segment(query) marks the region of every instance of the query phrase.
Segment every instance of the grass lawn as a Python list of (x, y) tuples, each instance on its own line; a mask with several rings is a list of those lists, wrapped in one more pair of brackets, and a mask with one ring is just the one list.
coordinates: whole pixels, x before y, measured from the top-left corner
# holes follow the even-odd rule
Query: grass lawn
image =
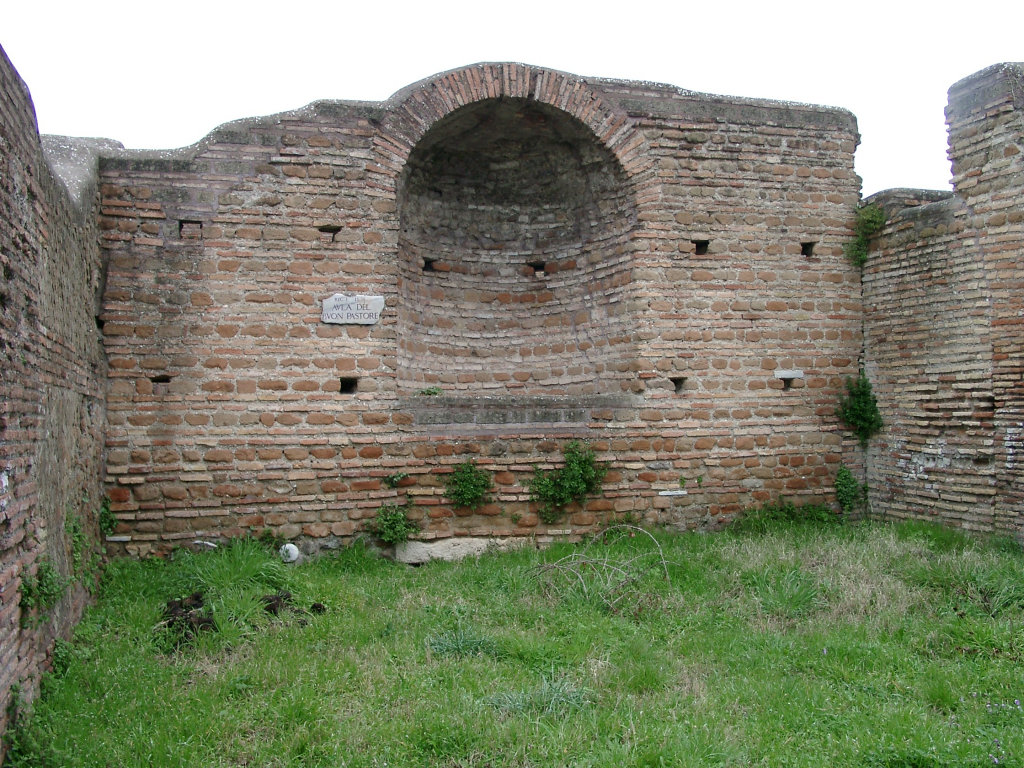
[[(289, 567), (253, 540), (165, 562), (115, 561), (108, 566), (97, 605), (89, 611), (71, 643), (60, 645), (41, 697), (13, 731), (12, 765), (57, 766), (693, 766), (852, 766), (906, 767), (1024, 765), (1024, 554), (1009, 542), (981, 542), (926, 525), (770, 523), (745, 532), (674, 535), (623, 529), (589, 545), (488, 555), (456, 564), (397, 565), (358, 547)], [(202, 594), (193, 623), (166, 619), (167, 600)], [(274, 617), (259, 598), (284, 590), (293, 597)]]

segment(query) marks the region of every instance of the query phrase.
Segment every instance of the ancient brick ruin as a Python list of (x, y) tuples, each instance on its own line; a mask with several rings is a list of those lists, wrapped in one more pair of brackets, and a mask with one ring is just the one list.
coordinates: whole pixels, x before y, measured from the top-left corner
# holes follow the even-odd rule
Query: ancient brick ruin
[[(718, 527), (744, 506), (781, 495), (826, 499), (843, 450), (833, 411), (844, 378), (856, 373), (861, 345), (860, 275), (842, 255), (860, 185), (854, 171), (855, 119), (841, 110), (712, 97), (649, 84), (592, 81), (520, 65), (481, 65), (425, 80), (382, 104), (318, 103), (297, 112), (224, 126), (198, 146), (174, 153), (115, 153), (99, 159), (102, 241), (108, 268), (102, 319), (109, 366), (107, 480), (123, 528), (114, 539), (127, 553), (144, 554), (195, 538), (262, 531), (329, 545), (360, 532), (381, 504), (408, 501), (423, 524), (421, 537), (578, 535), (624, 513), (675, 528)], [(556, 526), (540, 525), (525, 486), (535, 467), (560, 460), (560, 447), (572, 438), (587, 440), (612, 469), (601, 494)], [(495, 502), (473, 515), (445, 502), (443, 473), (468, 458), (495, 474)], [(322, 323), (321, 304), (334, 294), (384, 297), (379, 321), (368, 324)], [(398, 489), (382, 482), (399, 471), (410, 475)], [(662, 495), (698, 478), (687, 496)]]
[[(66, 518), (75, 511), (91, 519), (105, 493), (119, 521), (108, 551), (143, 556), (196, 540), (268, 531), (312, 549), (343, 544), (365, 531), (381, 505), (408, 503), (425, 541), (457, 537), (574, 537), (627, 515), (673, 529), (720, 528), (745, 507), (780, 498), (831, 503), (839, 464), (850, 465), (869, 486), (873, 515), (934, 518), (975, 530), (1020, 533), (1024, 503), (1019, 454), (1024, 423), (1022, 65), (996, 65), (953, 86), (948, 114), (955, 193), (896, 190), (875, 197), (890, 216), (862, 272), (844, 257), (861, 193), (853, 162), (858, 136), (854, 116), (838, 109), (694, 93), (666, 85), (585, 78), (519, 64), (479, 64), (423, 80), (382, 103), (318, 102), (296, 111), (223, 125), (195, 146), (170, 152), (128, 151), (106, 142), (38, 138), (29, 94), (6, 59), (1, 59), (0, 244), (3, 272), (3, 375), (1, 689), (33, 675), (54, 635), (73, 623), (84, 593), (69, 593), (53, 622), (21, 628), (18, 587), (45, 556), (67, 572)], [(610, 469), (600, 493), (553, 525), (541, 523), (526, 487), (536, 467), (555, 467), (568, 441), (586, 440)], [(873, 382), (886, 427), (865, 452), (834, 415), (845, 380), (863, 368)], [(468, 459), (494, 475), (494, 499), (476, 512), (454, 507), (445, 496), (445, 475)]]

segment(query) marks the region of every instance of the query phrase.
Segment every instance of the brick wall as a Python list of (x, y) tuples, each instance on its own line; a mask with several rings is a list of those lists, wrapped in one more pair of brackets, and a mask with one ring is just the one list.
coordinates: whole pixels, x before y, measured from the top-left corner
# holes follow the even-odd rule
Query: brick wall
[[(12, 685), (19, 684), (30, 698), (38, 685), (38, 674), (56, 637), (69, 634), (88, 596), (80, 583), (70, 586), (52, 612), (24, 615), (19, 605), (24, 578), (37, 574), (42, 563), (52, 564), (63, 580), (74, 580), (70, 543), (66, 530), (68, 518), (78, 518), (94, 543), (100, 540), (95, 518), (103, 493), (102, 483), (105, 361), (96, 320), (102, 279), (96, 226), (95, 181), (76, 187), (81, 199), (75, 201), (50, 171), (42, 149), (29, 92), (4, 54), (0, 50), (0, 355), (0, 648), (0, 731), (4, 727)], [(64, 157), (73, 152), (72, 144), (64, 144)]]
[(864, 273), (866, 363), (887, 426), (870, 451), (868, 476), (874, 511), (888, 517), (934, 518), (970, 529), (1021, 533), (1023, 504), (1020, 456), (1024, 411), (1024, 303), (1021, 298), (1024, 287), (1024, 212), (1022, 65), (995, 65), (952, 86), (947, 111), (955, 195), (898, 190), (874, 197), (888, 212), (889, 223), (877, 241)]
[[(196, 147), (169, 153), (110, 153), (101, 160), (101, 230), (109, 271), (103, 316), (110, 365), (107, 481), (122, 525), (112, 543), (141, 555), (199, 537), (269, 530), (331, 546), (363, 530), (382, 503), (410, 501), (428, 536), (579, 534), (614, 515), (631, 514), (678, 528), (721, 526), (744, 506), (781, 495), (827, 500), (844, 445), (833, 412), (844, 377), (855, 373), (861, 342), (859, 277), (841, 256), (860, 189), (853, 167), (856, 122), (843, 110), (696, 95), (663, 85), (589, 80), (520, 65), (478, 65), (419, 82), (382, 104), (320, 102), (297, 112), (222, 126)], [(568, 439), (588, 439), (611, 467), (604, 494), (553, 527), (540, 524), (525, 487), (535, 465), (553, 466)], [(446, 504), (442, 481), (452, 465), (471, 458), (495, 473), (496, 502), (471, 516)], [(387, 306), (374, 326), (320, 323), (320, 303), (334, 293), (381, 295)], [(411, 476), (395, 490), (382, 481), (400, 471)], [(670, 496), (682, 477), (690, 478), (688, 496)]]
[[(956, 194), (895, 190), (874, 198), (890, 216), (862, 276), (843, 257), (860, 191), (853, 164), (856, 122), (843, 110), (696, 94), (659, 84), (587, 79), (518, 64), (479, 64), (413, 84), (384, 103), (318, 102), (298, 111), (223, 125), (194, 147), (170, 152), (129, 152), (110, 142), (39, 138), (28, 92), (5, 57), (0, 60), (0, 224), (3, 439), (0, 443), (0, 705), (20, 681), (31, 691), (54, 638), (70, 629), (87, 596), (77, 585), (43, 621), (23, 627), (18, 591), (45, 560), (71, 579), (67, 519), (80, 519), (95, 537), (102, 476), (119, 521), (110, 550), (141, 556), (197, 539), (268, 530), (312, 549), (338, 545), (367, 530), (381, 503), (409, 503), (427, 538), (481, 536), (575, 537), (624, 514), (677, 529), (721, 527), (744, 507), (781, 496), (830, 502), (835, 470), (843, 460), (867, 478), (876, 515), (932, 518), (978, 530), (1019, 531), (1024, 491), (1020, 468), (1024, 414), (1022, 215), (1022, 67), (995, 66), (953, 86), (948, 112)], [(555, 467), (566, 442), (586, 439), (610, 467), (602, 492), (553, 526), (541, 523), (525, 488), (536, 467)], [(834, 418), (843, 382), (863, 365), (873, 381), (886, 425), (865, 456)], [(494, 474), (494, 502), (473, 513), (452, 507), (444, 497), (444, 477), (468, 458)], [(335, 293), (382, 296), (386, 307), (376, 324), (321, 323), (322, 301)]]
[(894, 518), (938, 516), (954, 524), (970, 527), (991, 527), (990, 515), (996, 477), (992, 440), (992, 353), (989, 335), (989, 283), (983, 260), (978, 258), (974, 239), (965, 234), (965, 212), (961, 201), (949, 194), (894, 191), (875, 196), (872, 201), (885, 207), (890, 223), (873, 249), (864, 273), (866, 369), (879, 402), (885, 428), (871, 443), (869, 485), (873, 510)]

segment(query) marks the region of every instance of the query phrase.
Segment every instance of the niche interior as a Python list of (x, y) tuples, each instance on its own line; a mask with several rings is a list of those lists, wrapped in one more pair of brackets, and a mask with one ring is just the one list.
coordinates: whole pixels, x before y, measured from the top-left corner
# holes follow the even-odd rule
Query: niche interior
[(635, 199), (620, 163), (587, 126), (561, 110), (526, 99), (499, 98), (481, 101), (459, 108), (437, 122), (413, 148), (399, 182), (399, 258), (398, 385), (407, 392), (435, 385), (454, 395), (604, 395), (629, 391), (634, 342), (628, 309), (631, 280), (631, 237), (636, 224)]

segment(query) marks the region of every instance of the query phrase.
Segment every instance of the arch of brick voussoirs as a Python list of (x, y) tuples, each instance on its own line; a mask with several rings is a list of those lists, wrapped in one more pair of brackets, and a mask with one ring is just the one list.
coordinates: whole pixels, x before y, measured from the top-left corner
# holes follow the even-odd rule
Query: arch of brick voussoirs
[(617, 158), (631, 184), (635, 185), (648, 174), (649, 158), (641, 132), (636, 129), (625, 114), (580, 78), (563, 72), (513, 63), (483, 63), (443, 73), (404, 88), (386, 101), (386, 114), (376, 138), (378, 170), (385, 178), (379, 183), (393, 190), (403, 166), (416, 144), (438, 121), (462, 107), (480, 101), (504, 97), (527, 99), (559, 109), (586, 125), (600, 142)]

